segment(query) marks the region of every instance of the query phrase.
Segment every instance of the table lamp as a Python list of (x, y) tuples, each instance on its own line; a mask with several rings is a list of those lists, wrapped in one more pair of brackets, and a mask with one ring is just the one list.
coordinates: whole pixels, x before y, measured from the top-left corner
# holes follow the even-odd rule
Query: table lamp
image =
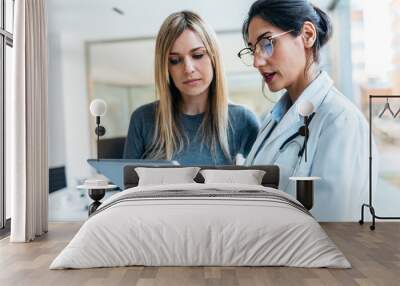
[(104, 135), (106, 131), (104, 127), (100, 125), (100, 117), (105, 115), (107, 107), (106, 103), (104, 100), (100, 99), (95, 99), (91, 101), (90, 106), (90, 111), (92, 115), (96, 117), (96, 124), (97, 126), (95, 130), (95, 134), (97, 135), (97, 160), (99, 160), (99, 137)]

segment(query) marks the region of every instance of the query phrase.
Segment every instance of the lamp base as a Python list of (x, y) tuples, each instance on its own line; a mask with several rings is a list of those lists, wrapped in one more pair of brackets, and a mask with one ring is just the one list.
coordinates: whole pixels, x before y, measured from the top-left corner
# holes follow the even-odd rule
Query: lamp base
[(311, 180), (300, 180), (296, 181), (296, 199), (302, 203), (304, 207), (308, 210), (311, 210), (313, 206), (314, 198), (314, 194), (313, 181)]
[(314, 198), (314, 190), (313, 181), (321, 179), (318, 177), (314, 177), (308, 176), (310, 177), (289, 177), (290, 180), (295, 181), (296, 181), (296, 198), (307, 210), (311, 210), (313, 206)]
[(101, 204), (100, 200), (105, 196), (106, 189), (88, 189), (88, 194), (90, 198), (94, 200), (94, 202), (90, 205), (89, 206), (88, 213), (89, 211), (89, 216), (94, 212), (97, 210), (97, 209)]

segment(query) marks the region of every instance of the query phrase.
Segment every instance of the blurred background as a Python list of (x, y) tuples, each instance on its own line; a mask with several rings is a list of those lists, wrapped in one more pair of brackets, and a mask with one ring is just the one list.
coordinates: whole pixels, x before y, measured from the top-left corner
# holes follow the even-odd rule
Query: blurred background
[[(105, 99), (108, 106), (107, 114), (101, 120), (107, 131), (102, 138), (101, 158), (117, 158), (122, 156), (122, 144), (127, 132), (130, 115), (138, 106), (155, 100), (153, 70), (155, 37), (162, 22), (169, 14), (181, 10), (188, 9), (198, 13), (216, 30), (221, 47), (229, 88), (230, 100), (248, 107), (260, 117), (269, 111), (280, 95), (266, 92), (266, 98), (261, 91), (261, 78), (254, 68), (243, 65), (237, 57), (237, 52), (245, 45), (241, 36), (241, 25), (250, 6), (254, 1), (244, 0), (216, 1), (208, 0), (198, 1), (180, 0), (158, 1), (118, 0), (47, 0), (49, 63), (49, 152), (50, 178), (50, 220), (72, 220), (85, 218), (88, 199), (85, 192), (76, 191), (76, 186), (85, 179), (94, 175), (94, 170), (87, 164), (86, 159), (95, 157), (97, 151), (94, 130), (95, 119), (89, 114), (89, 102), (95, 98)], [(322, 50), (321, 65), (333, 78), (338, 89), (358, 106), (368, 120), (368, 94), (381, 95), (400, 94), (400, 0), (322, 0), (312, 2), (329, 13), (334, 25), (333, 39)], [(379, 216), (396, 215), (400, 201), (400, 113), (395, 119), (387, 113), (381, 118), (377, 116), (384, 107), (386, 99), (376, 99), (373, 105), (373, 127), (375, 139), (380, 151), (380, 179), (374, 200)], [(392, 99), (388, 102), (395, 113), (400, 107), (400, 99)]]

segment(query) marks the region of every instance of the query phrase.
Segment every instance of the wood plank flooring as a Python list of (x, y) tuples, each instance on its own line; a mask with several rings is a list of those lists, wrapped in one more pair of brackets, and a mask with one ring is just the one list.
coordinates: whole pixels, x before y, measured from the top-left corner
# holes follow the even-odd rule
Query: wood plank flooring
[(285, 285), (355, 285), (368, 286), (372, 285), (383, 286), (400, 285), (400, 222), (378, 222), (376, 231), (370, 231), (367, 224), (361, 226), (356, 223), (325, 223), (321, 224), (331, 238), (343, 252), (352, 264), (353, 268), (348, 270), (336, 269), (314, 269), (279, 267), (130, 267), (75, 270), (48, 270), (49, 265), (55, 257), (66, 245), (80, 227), (82, 223), (51, 223), (49, 233), (31, 243), (25, 244), (10, 244), (8, 238), (0, 240), (0, 286), (33, 285), (66, 285), (70, 286), (81, 285), (105, 285), (168, 286), (191, 285), (208, 286), (217, 285), (240, 286)]

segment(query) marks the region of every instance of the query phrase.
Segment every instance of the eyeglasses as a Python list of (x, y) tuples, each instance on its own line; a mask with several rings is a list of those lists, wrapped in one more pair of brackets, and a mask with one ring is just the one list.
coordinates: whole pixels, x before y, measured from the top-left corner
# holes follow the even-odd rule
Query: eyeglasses
[(262, 35), (256, 43), (255, 42), (254, 48), (247, 47), (239, 51), (238, 56), (244, 64), (249, 65), (249, 66), (253, 64), (254, 60), (254, 54), (256, 53), (261, 56), (265, 58), (271, 57), (273, 53), (273, 51), (274, 39), (289, 33), (293, 31), (294, 30), (290, 30), (290, 31), (283, 32), (272, 36), (268, 36)]

